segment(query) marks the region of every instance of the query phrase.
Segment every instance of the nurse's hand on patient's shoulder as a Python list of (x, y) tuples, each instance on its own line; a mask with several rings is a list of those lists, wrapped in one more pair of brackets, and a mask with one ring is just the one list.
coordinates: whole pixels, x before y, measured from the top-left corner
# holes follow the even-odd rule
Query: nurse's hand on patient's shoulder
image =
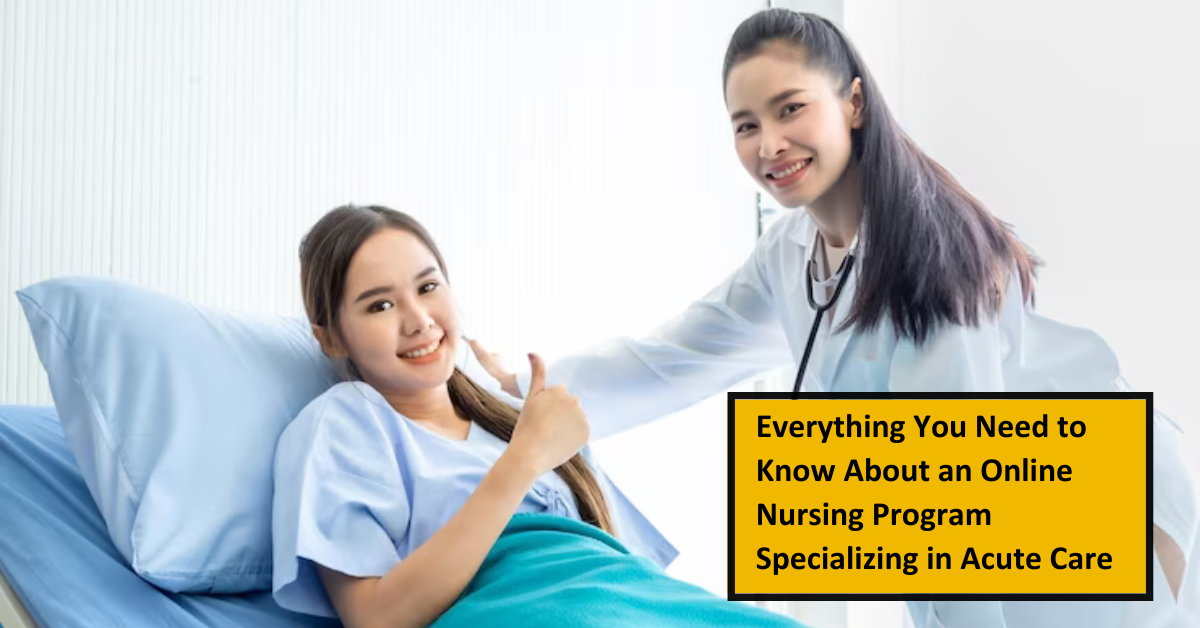
[(499, 381), (504, 392), (516, 398), (522, 398), (517, 382), (516, 375), (504, 369), (499, 356), (486, 350), (480, 343), (473, 339), (468, 339), (468, 343), (479, 362), (490, 375)]
[(590, 434), (588, 423), (579, 401), (562, 386), (545, 388), (545, 367), (541, 357), (530, 353), (532, 373), (528, 396), (519, 417), (505, 454), (517, 457), (539, 475), (552, 470), (565, 463), (587, 444)]

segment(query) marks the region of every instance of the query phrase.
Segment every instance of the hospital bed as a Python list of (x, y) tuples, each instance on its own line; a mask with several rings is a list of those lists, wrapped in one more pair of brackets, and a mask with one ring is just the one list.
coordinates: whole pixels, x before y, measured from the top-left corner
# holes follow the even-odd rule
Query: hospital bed
[(53, 407), (0, 405), (0, 625), (4, 628), (41, 628), (170, 627), (193, 628), (224, 627), (287, 628), (314, 627), (337, 628), (337, 622), (293, 614), (277, 607), (268, 591), (239, 595), (188, 595), (163, 592), (143, 580), (127, 566), (108, 536), (103, 519), (89, 493), (65, 439)]

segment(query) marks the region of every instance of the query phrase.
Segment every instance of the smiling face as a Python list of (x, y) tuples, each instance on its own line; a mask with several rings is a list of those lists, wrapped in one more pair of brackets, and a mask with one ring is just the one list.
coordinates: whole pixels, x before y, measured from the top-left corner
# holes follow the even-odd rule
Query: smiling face
[(385, 395), (414, 395), (443, 387), (453, 373), (459, 327), (457, 305), (436, 257), (418, 236), (408, 231), (395, 228), (384, 228), (368, 237), (354, 254), (348, 268), (337, 316), (337, 334), (329, 335), (320, 327), (313, 329), (330, 356), (339, 358), (348, 357), (365, 381)]
[(851, 130), (862, 126), (862, 107), (861, 82), (855, 79), (848, 94), (825, 72), (807, 67), (804, 51), (786, 43), (773, 43), (733, 67), (726, 83), (726, 98), (739, 159), (751, 176), (783, 206), (791, 208), (812, 205), (839, 182), (853, 157)]

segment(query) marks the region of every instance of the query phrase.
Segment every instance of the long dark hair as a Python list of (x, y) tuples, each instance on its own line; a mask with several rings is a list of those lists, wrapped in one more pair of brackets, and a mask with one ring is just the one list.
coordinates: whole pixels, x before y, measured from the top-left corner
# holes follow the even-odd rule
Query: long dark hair
[[(348, 205), (334, 209), (321, 218), (302, 240), (300, 250), (302, 292), (307, 314), (311, 324), (322, 327), (332, 334), (338, 334), (338, 312), (343, 300), (347, 273), (353, 256), (371, 235), (389, 227), (411, 233), (420, 239), (434, 256), (444, 277), (449, 282), (448, 271), (438, 247), (420, 223), (404, 213), (384, 207)], [(506, 442), (510, 441), (519, 413), (483, 389), (456, 368), (447, 384), (449, 395), (456, 411)], [(610, 533), (615, 533), (605, 497), (591, 470), (580, 455), (576, 455), (555, 470), (574, 494), (583, 520)], [(345, 377), (360, 378), (353, 366), (342, 371)]]
[(1023, 301), (1032, 301), (1034, 273), (1039, 263), (1013, 233), (1009, 225), (999, 220), (905, 134), (889, 111), (876, 84), (855, 47), (835, 25), (820, 16), (779, 8), (763, 10), (744, 21), (733, 34), (724, 60), (723, 81), (726, 86), (731, 69), (775, 43), (788, 44), (803, 52), (808, 68), (825, 72), (841, 89), (842, 98), (850, 96), (853, 79), (860, 78), (863, 99), (862, 128), (852, 130), (853, 155), (859, 169), (864, 210), (859, 236), (860, 258), (858, 287), (842, 330), (852, 326), (871, 332), (887, 318), (899, 337), (923, 343), (937, 325), (945, 323), (977, 325), (982, 317), (998, 313), (1006, 284), (1014, 267), (1021, 283)]

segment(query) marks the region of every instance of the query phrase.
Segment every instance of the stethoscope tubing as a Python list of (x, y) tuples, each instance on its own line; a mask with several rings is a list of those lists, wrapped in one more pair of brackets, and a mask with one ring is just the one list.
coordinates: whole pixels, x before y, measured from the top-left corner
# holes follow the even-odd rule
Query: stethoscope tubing
[(839, 278), (833, 294), (828, 302), (821, 305), (817, 304), (813, 294), (813, 276), (816, 271), (816, 261), (810, 258), (806, 274), (806, 294), (809, 305), (815, 312), (813, 321), (802, 358), (794, 384), (792, 398), (797, 399), (819, 327), (824, 314), (836, 303), (840, 295), (853, 266), (855, 257), (851, 252), (843, 261), (838, 270)]

